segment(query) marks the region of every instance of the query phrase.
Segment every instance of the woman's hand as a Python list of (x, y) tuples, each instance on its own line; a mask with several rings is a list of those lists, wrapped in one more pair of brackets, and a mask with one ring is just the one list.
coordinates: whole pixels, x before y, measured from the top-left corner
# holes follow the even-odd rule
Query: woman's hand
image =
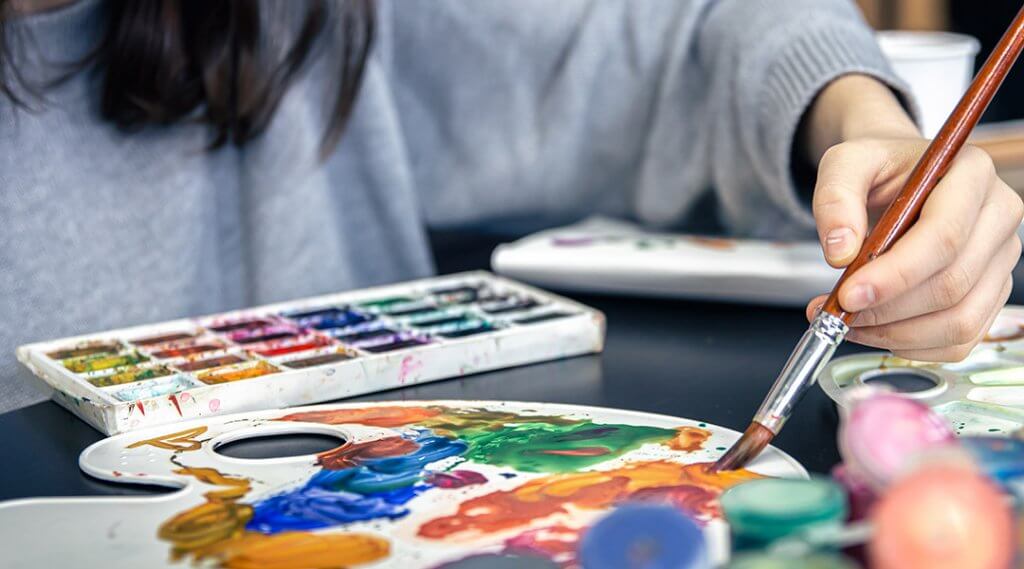
[[(948, 172), (931, 193), (916, 224), (885, 253), (863, 267), (848, 279), (838, 293), (841, 307), (856, 314), (848, 340), (893, 351), (898, 356), (923, 361), (959, 361), (982, 339), (1013, 288), (1011, 272), (1020, 258), (1021, 244), (1016, 232), (1024, 214), (1021, 198), (997, 176), (991, 158), (982, 150), (968, 145), (959, 153)], [(812, 154), (830, 141), (828, 129), (841, 140), (822, 152), (813, 199), (813, 211), (825, 256), (831, 266), (844, 267), (854, 259), (874, 220), (897, 194), (929, 142), (921, 138), (887, 87), (863, 76), (847, 76), (833, 83), (820, 95), (809, 117), (807, 139)], [(809, 318), (824, 301), (824, 296), (812, 300), (807, 309)]]

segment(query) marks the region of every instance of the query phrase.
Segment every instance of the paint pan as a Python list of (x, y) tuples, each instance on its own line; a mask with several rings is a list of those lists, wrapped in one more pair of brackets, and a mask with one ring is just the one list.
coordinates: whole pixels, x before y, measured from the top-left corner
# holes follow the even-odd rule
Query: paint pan
[(944, 418), (958, 435), (1008, 434), (1024, 426), (1024, 337), (1018, 336), (1024, 322), (1024, 310), (1018, 307), (1006, 307), (990, 329), (987, 338), (964, 361), (951, 364), (938, 364), (909, 361), (883, 353), (866, 353), (834, 359), (820, 374), (818, 383), (828, 396), (842, 406), (847, 406), (846, 393), (862, 385), (886, 385), (910, 398), (923, 402)]
[(170, 332), (172, 333), (161, 334), (154, 336), (143, 337), (130, 340), (128, 341), (135, 346), (144, 347), (153, 346), (161, 344), (166, 344), (174, 342), (178, 342), (195, 338), (196, 332)]
[(45, 355), (54, 360), (66, 360), (80, 358), (100, 354), (114, 354), (120, 352), (123, 346), (120, 342), (98, 341), (86, 342), (70, 347), (49, 352)]
[(228, 334), (230, 340), (239, 344), (249, 344), (265, 342), (293, 337), (299, 334), (300, 330), (293, 326), (285, 324), (275, 324), (268, 326), (235, 331)]
[(273, 325), (274, 321), (268, 318), (252, 317), (250, 318), (224, 318), (212, 320), (204, 326), (210, 330), (221, 333), (226, 333), (265, 327)]
[(375, 321), (343, 329), (331, 330), (327, 332), (337, 340), (343, 343), (352, 345), (356, 343), (391, 335), (398, 333), (397, 327), (393, 327), (388, 325), (383, 322)]
[(740, 551), (761, 549), (782, 538), (810, 531), (839, 531), (847, 514), (846, 498), (841, 487), (828, 479), (795, 480), (789, 479), (764, 479), (747, 482), (726, 491), (721, 497), (721, 507), (730, 526), (733, 537), (733, 550)]
[(311, 328), (322, 330), (347, 327), (366, 322), (374, 317), (348, 308), (327, 307), (322, 309), (286, 314), (284, 316), (295, 322), (299, 326), (303, 328)]
[(541, 306), (538, 302), (531, 298), (517, 297), (513, 296), (502, 299), (486, 302), (481, 305), (481, 309), (488, 314), (493, 315), (498, 315), (529, 310)]
[(171, 375), (111, 390), (111, 395), (121, 401), (132, 402), (155, 397), (160, 397), (178, 393), (201, 385), (182, 375)]
[(203, 383), (208, 384), (218, 384), (250, 379), (276, 373), (280, 371), (276, 366), (264, 361), (253, 361), (240, 364), (210, 369), (197, 374), (197, 379)]
[(440, 326), (464, 321), (468, 318), (465, 309), (455, 308), (448, 309), (441, 309), (419, 314), (402, 320), (403, 323), (416, 328), (427, 328)]
[(378, 353), (395, 351), (423, 345), (429, 343), (429, 340), (421, 336), (416, 335), (410, 332), (401, 332), (401, 333), (384, 336), (354, 343), (352, 345), (363, 350), (374, 353)]
[(183, 372), (196, 372), (216, 367), (220, 367), (247, 361), (243, 357), (233, 354), (225, 354), (227, 355), (217, 356), (206, 359), (196, 359), (174, 364), (174, 367)]
[(311, 350), (328, 346), (334, 344), (334, 341), (326, 337), (318, 335), (309, 335), (300, 337), (290, 337), (278, 340), (273, 340), (257, 344), (250, 344), (245, 348), (249, 351), (265, 357), (273, 357)]
[(444, 305), (463, 305), (476, 302), (481, 299), (485, 294), (482, 285), (468, 285), (463, 286), (434, 290), (430, 293), (437, 298), (439, 304)]
[(435, 335), (450, 339), (456, 339), (494, 331), (497, 327), (486, 321), (481, 319), (471, 318), (464, 318), (456, 322), (449, 323), (424, 330), (430, 334)]
[(112, 374), (88, 378), (89, 382), (98, 387), (107, 387), (148, 380), (170, 375), (174, 372), (166, 366), (162, 365), (154, 366), (139, 366), (121, 370)]
[(149, 348), (150, 355), (157, 359), (171, 359), (188, 357), (219, 350), (223, 350), (226, 346), (223, 342), (210, 338), (200, 338), (158, 345)]
[(327, 365), (352, 359), (357, 356), (351, 352), (345, 351), (336, 351), (332, 352), (281, 362), (282, 366), (292, 369), (303, 369)]
[(110, 369), (119, 367), (135, 365), (146, 361), (149, 359), (135, 351), (131, 351), (116, 354), (104, 353), (100, 353), (63, 360), (64, 367), (73, 372), (78, 373), (85, 373)]

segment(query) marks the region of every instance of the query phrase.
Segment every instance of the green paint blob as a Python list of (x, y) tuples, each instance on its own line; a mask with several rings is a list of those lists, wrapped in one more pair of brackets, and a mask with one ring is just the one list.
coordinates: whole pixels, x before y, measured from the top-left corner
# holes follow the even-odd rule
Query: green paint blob
[(621, 456), (647, 443), (663, 442), (673, 438), (677, 433), (670, 429), (619, 424), (596, 424), (591, 421), (582, 421), (570, 425), (543, 423), (526, 423), (507, 425), (500, 429), (491, 431), (473, 430), (460, 432), (459, 437), (471, 446), (464, 457), (476, 462), (498, 466), (508, 466), (524, 472), (541, 472), (552, 473), (571, 472)]

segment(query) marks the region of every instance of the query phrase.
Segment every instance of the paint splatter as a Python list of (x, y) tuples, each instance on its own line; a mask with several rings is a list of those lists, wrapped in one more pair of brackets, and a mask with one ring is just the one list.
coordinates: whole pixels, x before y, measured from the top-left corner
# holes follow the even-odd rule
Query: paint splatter
[(195, 428), (176, 432), (148, 439), (141, 440), (126, 446), (126, 448), (130, 449), (148, 445), (167, 450), (182, 452), (199, 450), (202, 446), (202, 441), (196, 438), (207, 431), (207, 426), (200, 426)]
[(473, 485), (483, 484), (487, 482), (486, 477), (478, 472), (467, 470), (454, 470), (450, 472), (435, 472), (428, 475), (426, 482), (430, 485), (434, 487), (446, 489), (455, 489)]
[(205, 493), (205, 503), (180, 513), (163, 523), (158, 530), (158, 538), (172, 543), (171, 561), (179, 561), (190, 555), (196, 564), (211, 561), (224, 568), (323, 569), (373, 562), (387, 556), (391, 550), (388, 541), (376, 536), (354, 533), (321, 535), (301, 532), (286, 532), (270, 535), (245, 530), (245, 526), (253, 516), (253, 507), (239, 502), (252, 488), (248, 479), (224, 475), (214, 469), (183, 467), (174, 472), (194, 477), (202, 483), (224, 488)]
[[(647, 490), (646, 501), (654, 501), (653, 489), (660, 489), (669, 496), (673, 493), (690, 493), (697, 497), (705, 492), (718, 496), (724, 489), (748, 480), (760, 478), (757, 474), (744, 470), (715, 473), (709, 473), (705, 462), (686, 465), (664, 461), (652, 461), (632, 464), (608, 471), (592, 471), (553, 475), (532, 480), (512, 490), (494, 492), (465, 501), (460, 505), (456, 514), (433, 519), (423, 524), (418, 531), (419, 536), (432, 539), (443, 539), (455, 536), (503, 531), (521, 527), (558, 514), (568, 514), (571, 509), (602, 509), (630, 499), (641, 490)], [(720, 516), (716, 500), (708, 501), (691, 497), (683, 500), (688, 506), (699, 507), (692, 513), (696, 520), (706, 521)]]
[(523, 472), (571, 472), (620, 456), (640, 447), (644, 443), (670, 441), (676, 434), (673, 430), (660, 428), (615, 424), (597, 425), (590, 421), (584, 421), (573, 425), (555, 425), (540, 423), (531, 423), (507, 426), (503, 429), (486, 432), (463, 433), (460, 438), (471, 445), (465, 458), (479, 463), (511, 467)]
[(686, 426), (677, 429), (677, 436), (665, 444), (673, 449), (688, 452), (693, 452), (701, 449), (710, 436), (710, 432), (704, 429)]
[(401, 361), (398, 377), (399, 383), (404, 383), (408, 380), (409, 376), (415, 373), (423, 367), (423, 363), (414, 356), (410, 355), (403, 358)]
[(253, 505), (253, 517), (246, 528), (266, 533), (327, 527), (358, 521), (386, 518), (395, 520), (408, 514), (406, 503), (420, 493), (430, 488), (424, 468), (427, 464), (463, 453), (467, 447), (464, 442), (432, 435), (427, 431), (420, 431), (415, 439), (391, 437), (369, 442), (347, 445), (320, 455), (318, 461), (324, 468), (300, 488), (265, 499)]

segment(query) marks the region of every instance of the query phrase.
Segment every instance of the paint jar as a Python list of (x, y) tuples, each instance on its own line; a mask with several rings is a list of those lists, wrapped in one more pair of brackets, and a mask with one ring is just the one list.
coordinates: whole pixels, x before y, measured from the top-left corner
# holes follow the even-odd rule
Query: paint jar
[(896, 481), (882, 497), (872, 511), (873, 534), (868, 549), (870, 565), (873, 569), (953, 569), (1010, 567), (1016, 543), (1013, 514), (1005, 495), (995, 483), (981, 473), (971, 464), (952, 455), (923, 463), (914, 471)]
[(877, 495), (866, 482), (860, 479), (843, 464), (839, 464), (832, 469), (831, 474), (832, 478), (843, 487), (847, 495), (849, 510), (849, 521), (858, 521), (867, 517), (871, 508), (877, 499)]
[(586, 569), (703, 569), (710, 568), (707, 549), (702, 531), (693, 520), (674, 507), (661, 505), (625, 504), (601, 519), (585, 533), (579, 549), (580, 563)]
[(858, 565), (842, 556), (826, 554), (814, 554), (802, 556), (792, 556), (775, 554), (755, 553), (748, 553), (735, 557), (724, 569), (857, 569)]
[(1000, 486), (1007, 493), (1013, 498), (1017, 508), (1024, 506), (1024, 440), (1013, 438), (982, 436), (960, 437), (960, 444), (981, 471)]
[(809, 480), (781, 479), (764, 479), (751, 481), (731, 488), (723, 494), (720, 501), (726, 519), (730, 525), (733, 551), (742, 551), (764, 548), (779, 539), (811, 533), (819, 534), (838, 533), (847, 515), (847, 499), (841, 487), (830, 480), (817, 478)]
[(866, 483), (876, 492), (881, 492), (895, 479), (911, 467), (915, 456), (947, 446), (955, 446), (955, 436), (947, 422), (926, 405), (903, 395), (867, 387), (848, 392), (849, 406), (843, 409), (838, 436), (838, 446), (846, 467), (855, 478)]
[(973, 64), (980, 45), (976, 39), (969, 36), (944, 32), (924, 31), (881, 31), (877, 36), (880, 47), (891, 63), (895, 72), (907, 82), (919, 108), (922, 131), (925, 137), (930, 138), (936, 134), (967, 88), (973, 73)]

